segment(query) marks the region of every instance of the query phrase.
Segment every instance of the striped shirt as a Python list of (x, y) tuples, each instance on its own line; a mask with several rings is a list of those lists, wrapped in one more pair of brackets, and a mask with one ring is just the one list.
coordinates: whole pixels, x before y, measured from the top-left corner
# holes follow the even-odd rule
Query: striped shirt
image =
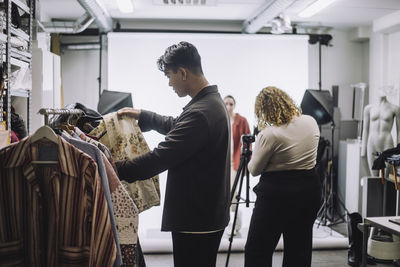
[[(23, 266), (112, 266), (116, 258), (116, 248), (107, 205), (95, 162), (87, 154), (83, 153), (58, 136), (58, 144), (44, 141), (34, 143), (30, 143), (30, 136), (20, 142), (10, 146), (0, 151), (0, 255), (1, 263), (6, 265)], [(46, 165), (33, 163), (39, 160), (40, 153), (46, 147), (54, 147), (57, 151), (58, 164)]]

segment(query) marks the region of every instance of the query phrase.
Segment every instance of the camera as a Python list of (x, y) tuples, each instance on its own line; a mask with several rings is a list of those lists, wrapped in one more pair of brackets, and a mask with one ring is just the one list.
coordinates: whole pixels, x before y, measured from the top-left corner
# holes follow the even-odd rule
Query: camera
[(254, 127), (253, 132), (253, 134), (246, 134), (242, 135), (242, 143), (245, 144), (249, 145), (250, 144), (254, 142), (255, 142), (255, 137), (259, 132), (258, 127)]
[(250, 144), (254, 142), (255, 142), (255, 136), (251, 134), (244, 134), (246, 135), (242, 135), (242, 143)]

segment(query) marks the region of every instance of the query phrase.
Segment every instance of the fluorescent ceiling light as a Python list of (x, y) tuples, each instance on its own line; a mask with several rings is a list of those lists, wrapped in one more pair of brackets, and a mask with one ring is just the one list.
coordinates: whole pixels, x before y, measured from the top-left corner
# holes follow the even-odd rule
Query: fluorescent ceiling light
[(312, 16), (314, 15), (331, 4), (337, 0), (317, 0), (302, 11), (297, 15), (300, 17), (307, 18)]
[(133, 11), (133, 7), (132, 0), (116, 0), (119, 10), (123, 13), (132, 13)]

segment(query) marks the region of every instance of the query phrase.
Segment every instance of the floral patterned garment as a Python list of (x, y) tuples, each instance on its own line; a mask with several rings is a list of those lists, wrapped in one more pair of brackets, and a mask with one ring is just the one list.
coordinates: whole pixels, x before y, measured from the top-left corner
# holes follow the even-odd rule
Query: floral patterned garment
[(137, 266), (136, 261), (136, 255), (135, 250), (137, 242), (138, 232), (138, 209), (123, 185), (119, 180), (111, 164), (103, 153), (103, 159), (108, 177), (111, 194), (111, 198), (113, 205), (119, 241), (120, 243), (121, 253), (123, 264), (122, 266)]
[[(118, 160), (132, 159), (138, 156), (150, 151), (137, 123), (134, 119), (126, 117), (118, 117), (116, 112), (103, 115), (103, 121), (89, 134), (97, 137), (101, 136), (102, 137), (98, 140), (110, 149), (113, 159)], [(136, 181), (132, 183), (122, 182), (139, 210), (141, 212), (155, 206), (160, 205), (159, 176), (157, 175), (149, 179), (141, 181)]]
[(111, 157), (111, 153), (105, 145), (85, 135), (79, 128), (75, 128), (75, 132), (74, 135), (84, 141), (94, 145), (102, 151), (102, 155), (108, 179), (111, 195), (111, 200), (113, 204), (114, 213), (120, 246), (122, 259), (123, 263), (123, 267), (131, 266), (135, 267), (139, 265), (136, 262), (136, 247), (138, 238), (138, 209), (126, 189), (117, 176), (115, 165)]

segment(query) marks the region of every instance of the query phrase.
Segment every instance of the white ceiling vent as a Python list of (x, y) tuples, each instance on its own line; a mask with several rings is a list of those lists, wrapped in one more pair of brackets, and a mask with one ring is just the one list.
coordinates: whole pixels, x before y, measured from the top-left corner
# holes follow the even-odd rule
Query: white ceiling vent
[(214, 6), (216, 5), (218, 0), (153, 0), (153, 4), (155, 5), (174, 6)]

